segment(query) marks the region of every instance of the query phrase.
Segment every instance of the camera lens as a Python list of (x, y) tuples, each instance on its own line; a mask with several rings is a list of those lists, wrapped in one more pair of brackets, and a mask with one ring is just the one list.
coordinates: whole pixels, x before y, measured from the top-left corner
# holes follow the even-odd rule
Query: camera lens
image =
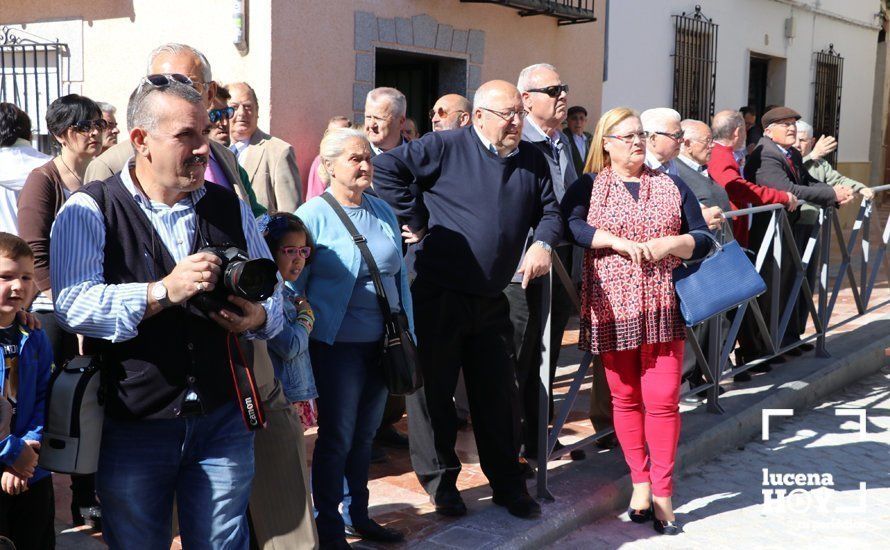
[(224, 285), (232, 292), (238, 296), (253, 302), (264, 300), (273, 294), (277, 279), (278, 266), (271, 260), (262, 258), (248, 261), (233, 261), (226, 267), (224, 275)]

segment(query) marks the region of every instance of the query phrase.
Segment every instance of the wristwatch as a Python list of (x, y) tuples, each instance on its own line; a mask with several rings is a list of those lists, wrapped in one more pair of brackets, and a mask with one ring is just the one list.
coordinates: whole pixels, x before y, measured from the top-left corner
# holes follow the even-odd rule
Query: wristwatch
[(542, 247), (545, 251), (549, 252), (553, 251), (551, 245), (542, 240), (537, 240), (532, 244), (536, 244)]
[(152, 298), (158, 302), (161, 306), (165, 308), (173, 305), (168, 296), (168, 290), (162, 281), (157, 281), (152, 286), (150, 292)]

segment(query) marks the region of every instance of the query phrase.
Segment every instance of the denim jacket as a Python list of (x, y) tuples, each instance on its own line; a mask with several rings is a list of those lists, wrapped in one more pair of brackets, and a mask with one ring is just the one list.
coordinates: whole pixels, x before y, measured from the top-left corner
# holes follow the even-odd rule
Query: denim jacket
[[(10, 426), (11, 433), (0, 441), (0, 461), (5, 466), (11, 466), (19, 457), (27, 440), (42, 441), (45, 418), (46, 396), (53, 364), (52, 348), (44, 331), (39, 329), (31, 331), (21, 326), (22, 336), (19, 347), (19, 385), (17, 393), (17, 412), (14, 425)], [(38, 467), (29, 482), (29, 486), (50, 475), (50, 472)], [(0, 372), (0, 396), (5, 388), (5, 372)], [(0, 371), (3, 370), (3, 353), (0, 349)]]
[(305, 328), (297, 322), (297, 312), (294, 301), (298, 294), (288, 286), (284, 284), (282, 294), (285, 322), (282, 330), (278, 335), (271, 339), (267, 343), (276, 377), (281, 381), (284, 393), (289, 402), (310, 400), (318, 396), (312, 371), (308, 349), (308, 342), (309, 336)]

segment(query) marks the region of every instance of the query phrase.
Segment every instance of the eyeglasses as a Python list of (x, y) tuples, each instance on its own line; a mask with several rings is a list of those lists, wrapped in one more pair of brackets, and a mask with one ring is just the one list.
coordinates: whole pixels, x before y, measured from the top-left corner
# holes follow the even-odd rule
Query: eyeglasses
[(442, 119), (449, 117), (452, 114), (458, 114), (458, 113), (462, 114), (467, 112), (463, 110), (456, 110), (451, 113), (446, 111), (441, 107), (437, 109), (431, 109), (429, 112), (429, 118), (432, 119), (438, 114), (439, 118)]
[(157, 88), (169, 87), (174, 81), (189, 86), (193, 87), (195, 83), (188, 76), (177, 73), (170, 73), (168, 74), (152, 74), (145, 77), (143, 81)]
[(792, 120), (788, 120), (784, 121), (779, 121), (771, 123), (769, 126), (779, 126), (787, 128), (787, 127), (796, 126), (796, 121)]
[(635, 140), (639, 140), (640, 142), (644, 142), (647, 136), (646, 132), (641, 131), (641, 132), (630, 133), (623, 135), (606, 135), (603, 137), (617, 139), (627, 144), (632, 144)]
[(231, 119), (234, 115), (235, 111), (234, 107), (229, 106), (225, 108), (219, 109), (213, 109), (209, 111), (209, 118), (211, 123), (216, 123), (223, 119)]
[(387, 115), (386, 117), (382, 117), (371, 115), (365, 115), (364, 119), (367, 123), (372, 121), (379, 124), (383, 124), (387, 123), (392, 119), (392, 115)]
[(648, 132), (648, 135), (654, 135), (652, 134), (660, 135), (671, 138), (676, 141), (682, 140), (684, 135), (684, 131), (680, 130), (679, 132), (673, 133), (664, 132), (660, 131)]
[(280, 253), (281, 252), (290, 258), (300, 257), (304, 259), (309, 259), (312, 249), (308, 246), (296, 247), (298, 246), (288, 246), (279, 248)]
[(556, 98), (560, 96), (562, 92), (568, 93), (569, 89), (569, 85), (565, 84), (559, 85), (554, 85), (543, 88), (530, 89), (526, 92), (531, 92), (542, 93), (547, 95), (552, 98)]
[(706, 146), (711, 146), (714, 142), (713, 138), (701, 139), (691, 139), (690, 137), (690, 141), (694, 141), (702, 144)]
[(524, 110), (517, 110), (499, 111), (483, 107), (477, 107), (480, 109), (491, 113), (497, 116), (503, 120), (507, 122), (513, 121), (514, 117), (517, 117), (521, 120), (525, 118), (528, 113)]
[(84, 120), (76, 122), (70, 126), (73, 130), (79, 133), (88, 134), (94, 130), (105, 131), (109, 126), (108, 122), (103, 119), (98, 119), (94, 120)]

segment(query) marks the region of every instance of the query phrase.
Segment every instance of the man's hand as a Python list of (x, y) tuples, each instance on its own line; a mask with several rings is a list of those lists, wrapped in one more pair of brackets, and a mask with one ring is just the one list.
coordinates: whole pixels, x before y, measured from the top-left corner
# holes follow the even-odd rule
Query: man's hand
[(422, 228), (414, 232), (408, 225), (404, 225), (401, 227), (402, 231), (401, 236), (402, 236), (406, 244), (415, 244), (423, 239), (427, 232), (427, 228)]
[(810, 153), (810, 157), (813, 159), (820, 159), (834, 151), (837, 147), (837, 142), (835, 137), (822, 135), (817, 141)]
[(859, 192), (861, 196), (867, 199), (872, 199), (874, 196), (874, 192), (871, 188), (865, 187), (867, 188), (862, 188)]
[(621, 255), (630, 259), (633, 264), (640, 265), (644, 257), (644, 252), (641, 244), (619, 237), (615, 237), (615, 241), (611, 244), (610, 248)]
[(210, 317), (222, 327), (228, 331), (237, 334), (244, 332), (258, 329), (266, 324), (266, 311), (260, 304), (251, 302), (242, 298), (232, 295), (228, 296), (228, 300), (243, 311), (243, 315), (239, 315), (223, 308), (219, 313), (211, 312)]
[(839, 205), (843, 205), (849, 202), (853, 199), (854, 195), (850, 189), (846, 187), (840, 186), (835, 186), (833, 187), (836, 197), (836, 199)]
[(22, 478), (12, 471), (8, 469), (5, 469), (0, 478), (0, 488), (6, 493), (10, 495), (18, 495), (28, 490), (27, 480)]
[(198, 253), (182, 259), (162, 281), (167, 289), (168, 299), (174, 304), (181, 304), (200, 292), (213, 290), (220, 274), (221, 260), (213, 254), (205, 253)]
[(711, 207), (702, 207), (702, 215), (710, 230), (714, 230), (720, 227), (725, 220), (722, 209), (718, 206)]
[(22, 310), (17, 313), (17, 320), (20, 325), (25, 325), (30, 331), (41, 329), (42, 325), (40, 321), (36, 315), (32, 313)]
[(798, 199), (795, 194), (787, 193), (788, 197), (789, 197), (788, 201), (784, 203), (786, 209), (790, 212), (794, 211), (798, 207), (799, 203)]
[(523, 275), (523, 279), (521, 285), (523, 289), (527, 288), (528, 284), (530, 280), (544, 275), (549, 272), (551, 265), (551, 257), (550, 252), (540, 245), (535, 242), (527, 251), (521, 266), (517, 271)]
[(11, 466), (13, 470), (25, 479), (30, 479), (34, 474), (38, 460), (38, 456), (34, 449), (31, 445), (27, 444), (23, 446), (18, 457)]

